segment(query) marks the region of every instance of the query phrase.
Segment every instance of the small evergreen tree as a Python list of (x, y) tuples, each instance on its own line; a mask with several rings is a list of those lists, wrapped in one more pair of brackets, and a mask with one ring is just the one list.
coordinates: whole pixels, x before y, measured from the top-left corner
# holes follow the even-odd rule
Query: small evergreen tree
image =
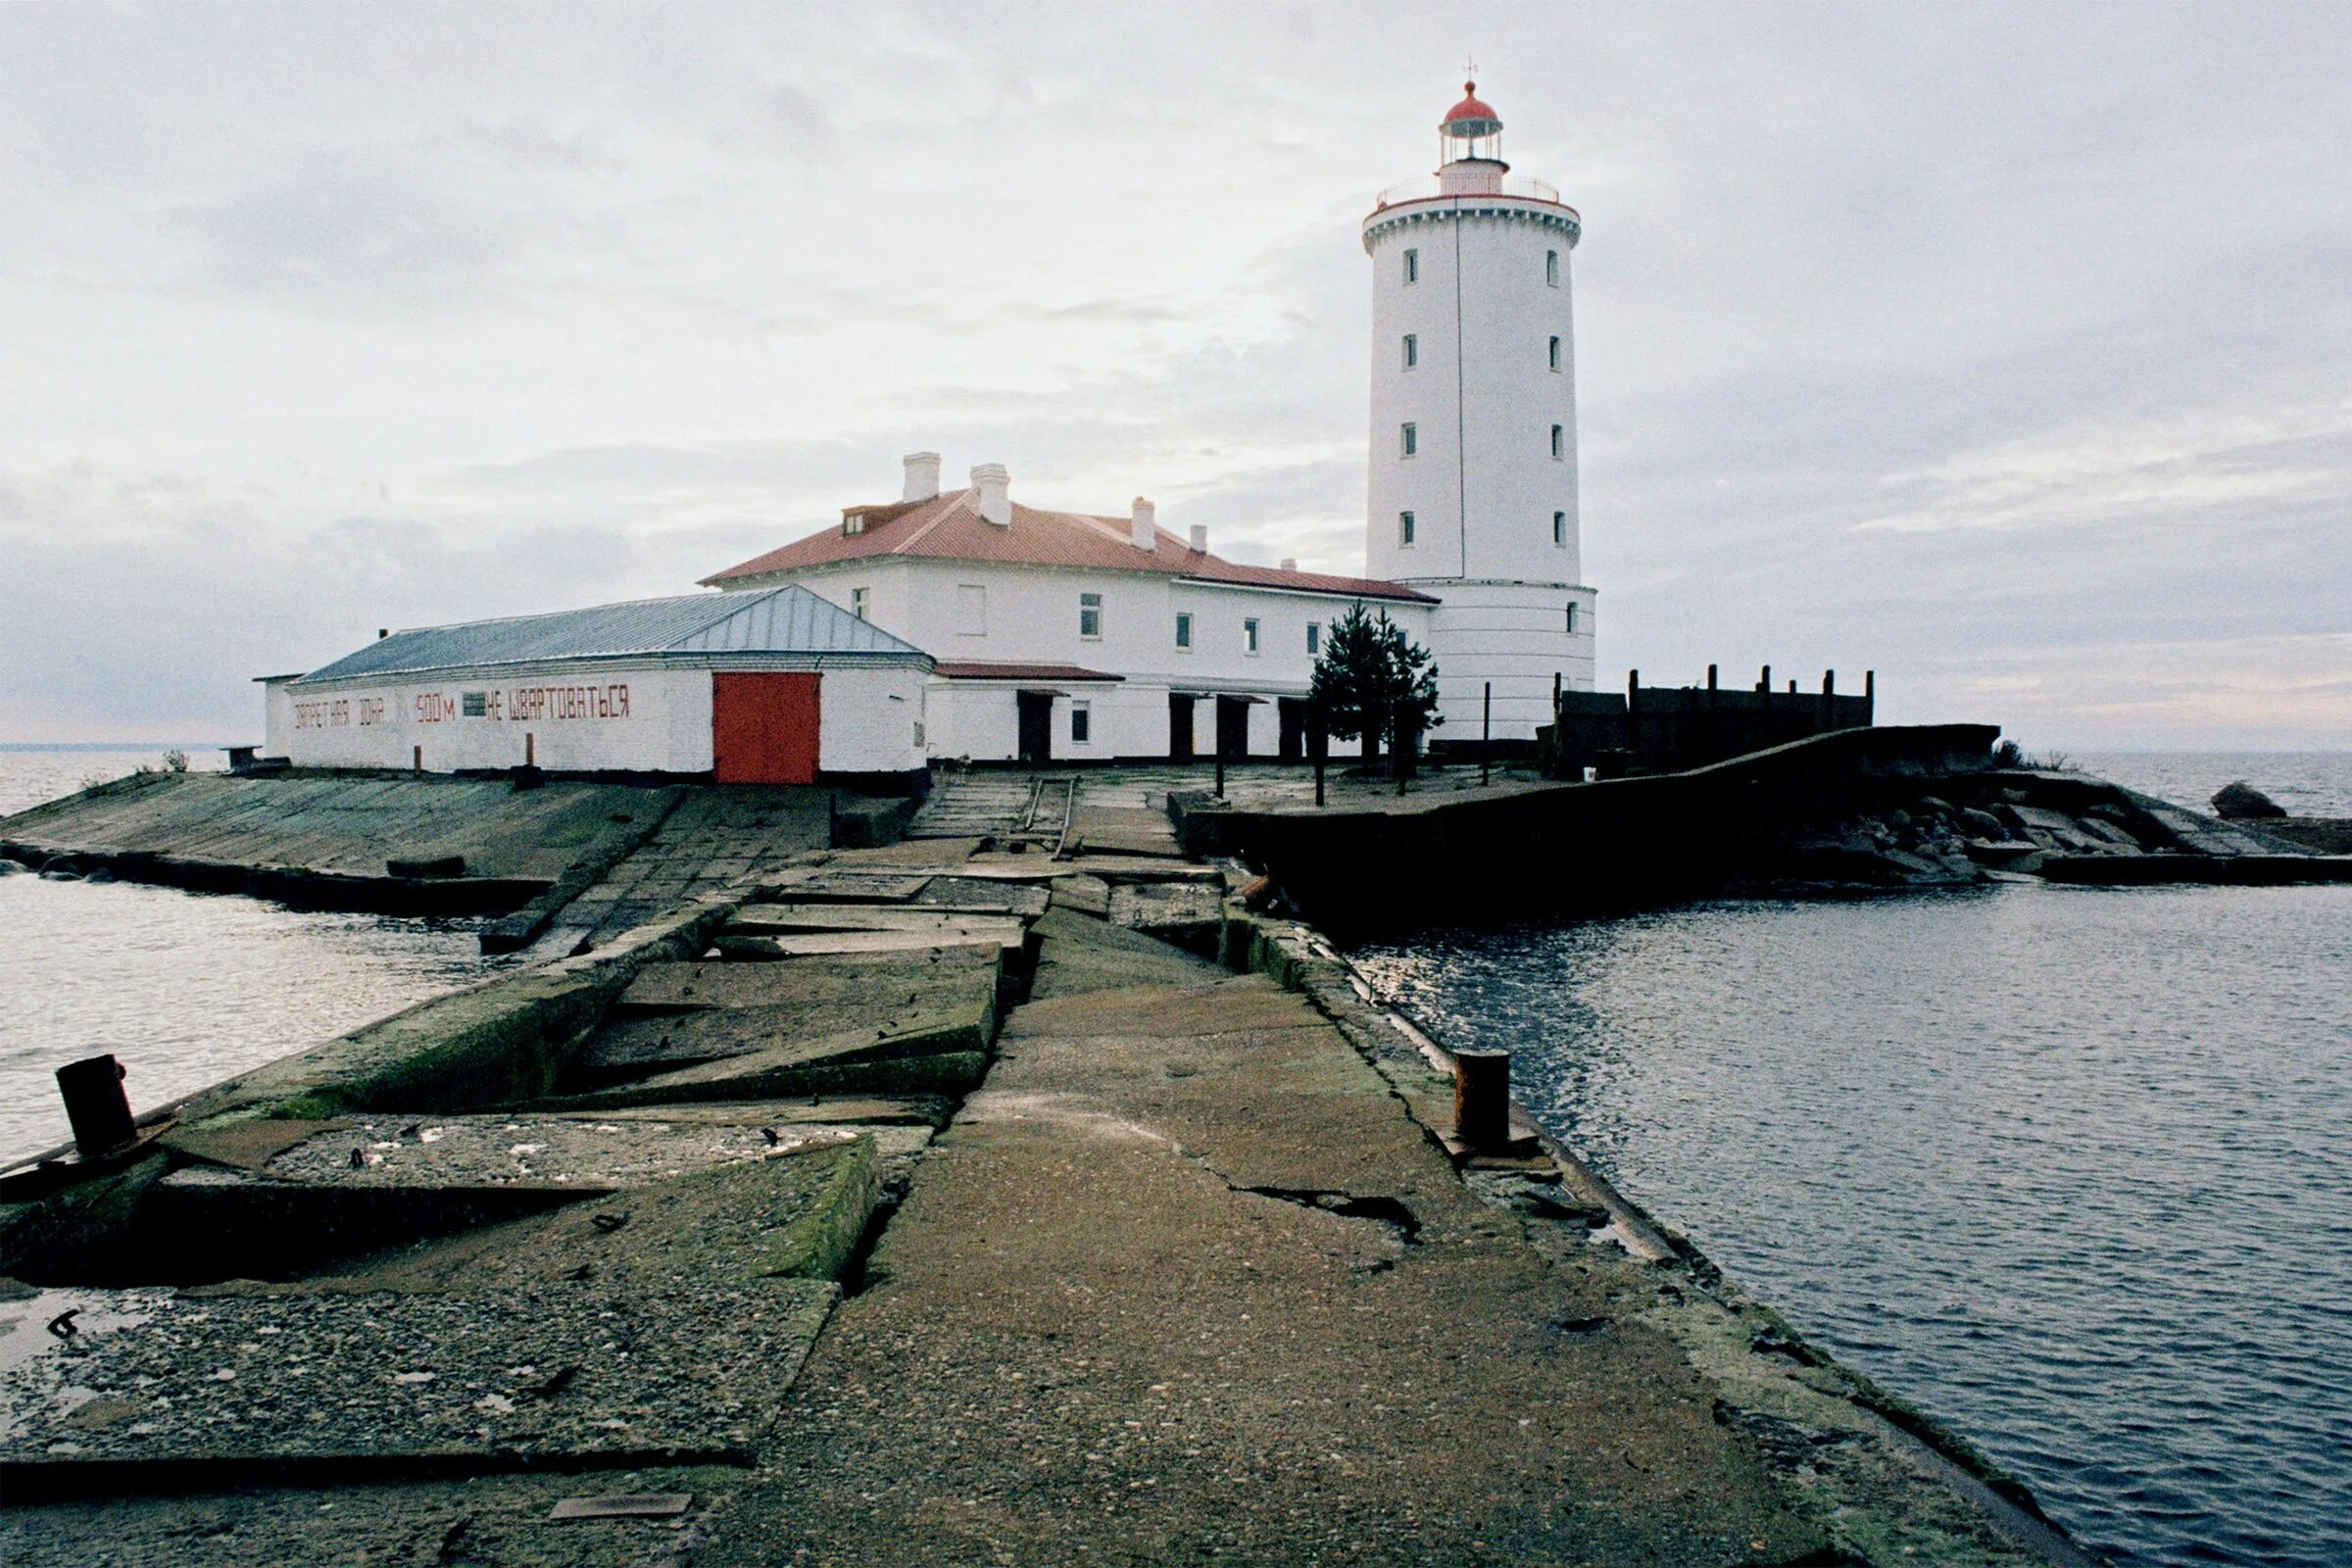
[(1370, 612), (1359, 600), (1330, 625), (1312, 677), (1311, 700), (1328, 734), (1341, 739), (1363, 738), (1365, 758), (1377, 758), (1383, 739), (1390, 742), (1401, 779), (1408, 774), (1419, 735), (1438, 721), (1436, 672), (1431, 654), (1411, 642), (1384, 610)]

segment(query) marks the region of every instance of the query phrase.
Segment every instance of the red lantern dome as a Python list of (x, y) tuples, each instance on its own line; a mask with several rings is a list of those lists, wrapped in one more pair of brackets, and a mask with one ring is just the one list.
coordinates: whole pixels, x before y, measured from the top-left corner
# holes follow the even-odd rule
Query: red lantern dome
[(1503, 126), (1494, 110), (1477, 97), (1475, 80), (1464, 82), (1465, 97), (1450, 110), (1441, 123), (1441, 129), (1447, 136), (1463, 139), (1479, 138), (1497, 134)]

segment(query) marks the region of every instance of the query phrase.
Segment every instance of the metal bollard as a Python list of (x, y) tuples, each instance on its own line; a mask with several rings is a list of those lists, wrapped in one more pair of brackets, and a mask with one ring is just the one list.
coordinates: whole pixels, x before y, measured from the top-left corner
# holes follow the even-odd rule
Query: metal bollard
[(63, 1065), (55, 1073), (78, 1152), (87, 1160), (121, 1150), (136, 1140), (136, 1127), (122, 1083), (125, 1071), (113, 1054), (102, 1054)]
[(1496, 1147), (1509, 1142), (1509, 1052), (1498, 1050), (1468, 1050), (1455, 1053), (1455, 1135), (1461, 1144), (1472, 1149)]

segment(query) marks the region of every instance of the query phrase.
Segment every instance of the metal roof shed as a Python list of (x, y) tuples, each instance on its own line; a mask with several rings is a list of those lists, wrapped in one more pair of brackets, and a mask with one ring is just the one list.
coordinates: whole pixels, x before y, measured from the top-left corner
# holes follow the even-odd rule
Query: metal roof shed
[(302, 766), (461, 771), (532, 765), (568, 772), (683, 774), (733, 783), (839, 782), (887, 788), (923, 773), (925, 691), (934, 662), (930, 656), (797, 584), (756, 590), (684, 596), (398, 631), (295, 679), (266, 683), (269, 752)]

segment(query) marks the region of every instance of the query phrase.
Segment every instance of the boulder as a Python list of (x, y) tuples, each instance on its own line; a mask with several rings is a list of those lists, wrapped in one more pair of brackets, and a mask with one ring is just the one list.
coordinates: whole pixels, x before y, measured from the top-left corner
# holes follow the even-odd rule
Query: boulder
[(2212, 797), (2210, 803), (2216, 815), (2226, 820), (2283, 818), (2288, 814), (2283, 808), (2242, 779), (2226, 785)]
[(1975, 808), (1966, 808), (1958, 813), (1962, 825), (1979, 839), (1993, 842), (2006, 841), (2010, 835), (2008, 825), (1989, 812)]

